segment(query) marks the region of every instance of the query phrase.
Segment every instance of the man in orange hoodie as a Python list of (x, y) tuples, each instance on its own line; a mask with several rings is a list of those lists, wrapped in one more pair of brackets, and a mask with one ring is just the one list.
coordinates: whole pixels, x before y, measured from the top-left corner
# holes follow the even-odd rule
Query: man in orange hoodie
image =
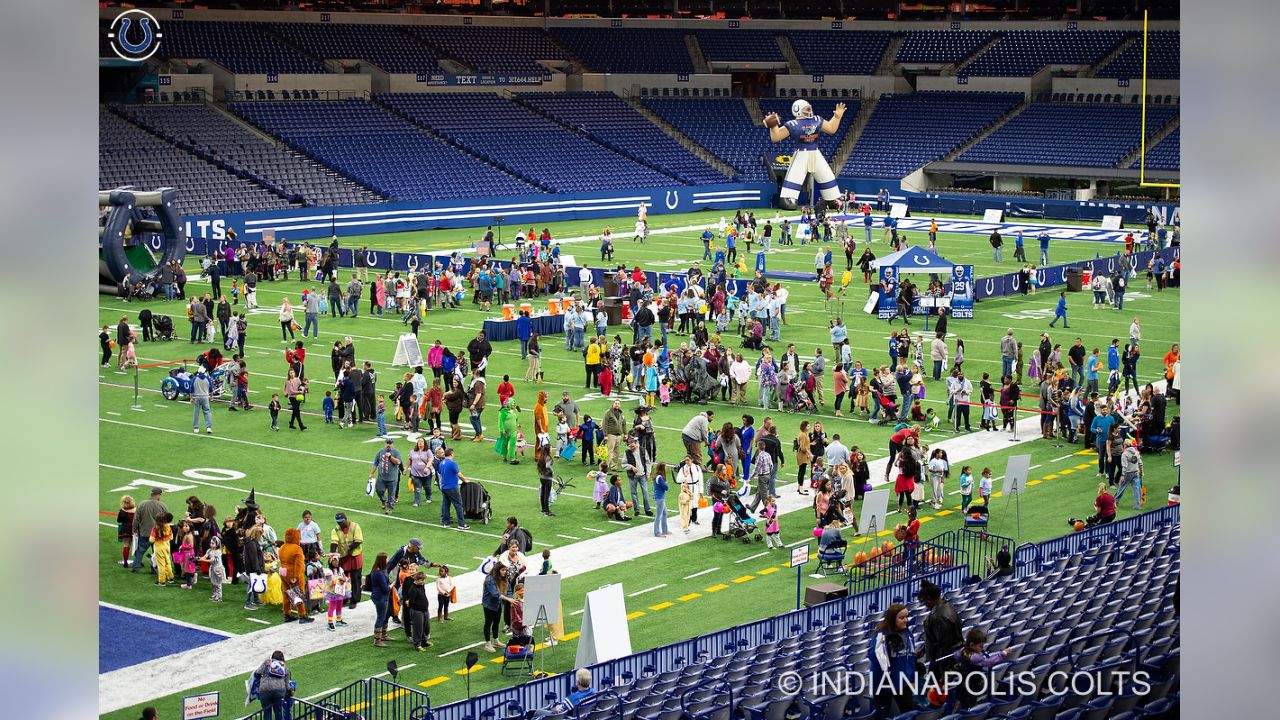
[(315, 620), (307, 615), (307, 593), (305, 567), (305, 556), (300, 543), (301, 537), (300, 531), (295, 528), (286, 528), (284, 536), (284, 543), (279, 550), (279, 574), (281, 578), (284, 601), (282, 605), (285, 623), (295, 621), (294, 611), (296, 606), (298, 623), (309, 623)]

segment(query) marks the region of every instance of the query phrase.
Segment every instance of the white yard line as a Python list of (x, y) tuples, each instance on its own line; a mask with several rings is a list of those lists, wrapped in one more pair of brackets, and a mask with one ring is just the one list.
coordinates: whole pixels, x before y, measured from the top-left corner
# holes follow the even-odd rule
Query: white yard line
[(667, 583), (663, 583), (655, 586), (634, 592), (627, 595), (627, 597), (633, 597), (653, 591), (661, 589), (667, 587)]
[(483, 645), (484, 641), (477, 641), (477, 642), (457, 648), (441, 654), (437, 657), (445, 657)]
[(763, 557), (769, 554), (768, 552), (762, 552), (757, 554), (742, 558), (734, 561), (735, 565), (762, 557)]
[(715, 571), (720, 569), (719, 567), (715, 567), (686, 576), (681, 579), (687, 580), (708, 574)]

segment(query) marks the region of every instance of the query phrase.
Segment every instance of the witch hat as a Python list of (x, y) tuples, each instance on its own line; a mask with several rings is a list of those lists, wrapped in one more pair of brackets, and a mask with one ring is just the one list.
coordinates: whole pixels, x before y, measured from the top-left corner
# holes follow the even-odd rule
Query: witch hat
[(256, 509), (260, 506), (256, 503), (256, 500), (255, 496), (256, 490), (252, 488), (249, 494), (244, 500), (246, 508), (252, 509)]

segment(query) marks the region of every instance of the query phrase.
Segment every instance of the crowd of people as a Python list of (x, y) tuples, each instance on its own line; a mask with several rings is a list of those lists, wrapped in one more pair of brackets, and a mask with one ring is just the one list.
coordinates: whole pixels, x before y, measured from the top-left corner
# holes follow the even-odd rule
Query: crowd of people
[[(942, 508), (953, 473), (946, 451), (923, 442), (923, 434), (943, 429), (971, 432), (971, 407), (982, 432), (1014, 431), (1019, 410), (1038, 413), (1043, 436), (1096, 449), (1101, 483), (1092, 516), (1068, 521), (1074, 527), (1110, 522), (1126, 492), (1137, 510), (1144, 506), (1142, 453), (1178, 444), (1178, 421), (1166, 422), (1167, 396), (1180, 401), (1180, 351), (1176, 344), (1162, 357), (1164, 385), (1138, 382), (1142, 327), (1135, 317), (1126, 342), (1088, 350), (1078, 336), (1066, 350), (1045, 332), (1028, 353), (1011, 328), (998, 344), (1002, 372), (966, 375), (964, 339), (949, 346), (945, 312), (929, 339), (904, 327), (891, 333), (887, 364), (855, 357), (848, 327), (838, 318), (829, 321), (829, 345), (806, 353), (783, 340), (789, 289), (757, 273), (745, 281), (737, 250), (758, 241), (769, 250), (775, 225), (741, 212), (731, 221), (702, 237), (710, 272), (693, 265), (682, 283), (653, 288), (640, 266), (615, 268), (605, 276), (629, 307), (629, 337), (610, 328), (603, 291), (586, 268), (572, 284), (559, 261), (560, 249), (547, 230), (516, 235), (517, 256), (504, 268), (482, 257), (465, 270), (461, 257), (404, 273), (369, 272), (361, 247), (348, 283), (339, 285), (336, 237), (327, 250), (292, 244), (239, 244), (202, 268), (213, 290), (188, 302), (192, 344), (224, 340), (200, 356), (191, 404), (210, 432), (208, 375), (219, 370), (234, 389), (230, 410), (249, 410), (244, 311), (257, 306), (256, 283), (298, 275), (317, 282), (302, 293), (302, 335), (318, 337), (320, 314), (357, 317), (366, 296), (370, 315), (395, 314), (417, 334), (425, 312), (460, 305), (468, 287), (478, 308), (577, 289), (564, 303), (565, 351), (582, 354), (585, 388), (611, 399), (623, 390), (643, 399), (628, 415), (617, 398), (599, 418), (583, 412), (566, 389), (556, 403), (538, 388), (529, 408), (508, 374), (490, 388), (487, 371), (494, 348), (482, 330), (463, 348), (433, 340), (423, 364), (380, 388), (372, 363), (358, 361), (351, 337), (335, 342), (330, 352), (332, 384), (311, 374), (290, 298), (279, 309), (287, 378), (267, 407), (274, 431), (286, 401), (291, 427), (305, 432), (302, 405), (323, 392), (316, 418), (343, 429), (371, 424), (385, 440), (370, 462), (369, 491), (386, 515), (396, 512), (401, 489), (411, 490), (413, 507), (439, 502), (441, 525), (468, 529), (461, 489), (468, 483), (457, 458), (465, 411), (472, 443), (493, 441), (504, 462), (519, 465), (531, 447), (542, 513), (553, 518), (557, 464), (585, 467), (595, 510), (605, 519), (628, 522), (644, 515), (655, 537), (669, 537), (667, 495), (674, 490), (680, 533), (690, 534), (710, 510), (710, 536), (721, 536), (737, 502), (761, 519), (768, 548), (781, 548), (778, 477), (795, 477), (795, 493), (812, 497), (813, 518), (822, 548), (859, 529), (853, 506), (873, 487), (866, 452), (822, 426), (829, 400), (835, 418), (856, 417), (892, 426), (883, 481), (892, 483), (908, 537), (919, 531), (918, 506)], [(140, 573), (149, 552), (156, 585), (193, 589), (206, 576), (219, 603), (226, 585), (243, 585), (245, 610), (280, 604), (285, 622), (309, 623), (323, 612), (329, 632), (344, 629), (343, 609), (354, 608), (367, 591), (375, 607), (373, 645), (387, 648), (394, 623), (419, 652), (431, 646), (430, 583), (436, 594), (435, 623), (448, 622), (457, 587), (447, 564), (427, 560), (418, 539), (376, 556), (366, 571), (361, 526), (339, 512), (327, 536), (309, 513), (279, 536), (251, 495), (226, 518), (192, 495), (178, 518), (168, 511), (158, 488), (140, 505), (124, 496), (118, 516), (123, 566)], [(531, 536), (511, 517), (482, 584), (485, 650), (526, 630), (520, 600), (524, 574), (553, 572), (549, 551), (530, 563)], [(845, 220), (834, 222), (818, 213), (776, 225), (782, 245), (798, 236), (842, 243), (848, 273), (857, 265), (870, 283), (873, 254), (868, 244), (859, 259)], [(880, 673), (901, 672), (915, 659), (904, 606), (893, 605), (878, 628), (873, 667)], [(925, 630), (928, 663), (987, 664), (980, 631), (962, 638), (944, 611), (935, 631)], [(515, 322), (527, 382), (540, 386), (547, 347), (525, 312)], [(690, 404), (695, 412), (680, 432), (683, 448), (659, 448), (652, 414), (673, 402)], [(121, 368), (136, 361), (136, 337), (125, 318), (100, 333), (104, 368), (118, 348)], [(992, 470), (963, 465), (956, 474), (963, 507), (990, 501)], [(1112, 277), (1094, 277), (1094, 306), (1121, 309), (1129, 267)], [(834, 283), (831, 250), (819, 249), (813, 262), (818, 288), (830, 298)], [(276, 702), (278, 670), (270, 659), (259, 672), (263, 705)], [(770, 412), (803, 415), (789, 452)], [(160, 277), (167, 297), (185, 298), (185, 278), (178, 266)], [(1161, 288), (1177, 284), (1178, 267), (1159, 262), (1148, 281)], [(404, 456), (387, 433), (388, 423), (418, 435)], [(736, 422), (716, 422), (711, 400), (743, 408)], [(932, 619), (945, 604), (927, 587), (920, 592)], [(1023, 292), (1036, 292), (1036, 265), (1024, 264)], [(904, 697), (879, 697), (883, 707), (909, 708)], [(498, 421), (485, 425), (485, 412), (496, 399)], [(638, 223), (635, 240), (644, 241), (648, 223)], [(145, 311), (144, 339), (151, 339), (150, 311)], [(611, 233), (601, 250), (613, 255)], [(1049, 262), (1045, 237), (1039, 263)], [(1025, 263), (1020, 235), (1015, 255)], [(998, 232), (991, 242), (1001, 260)]]

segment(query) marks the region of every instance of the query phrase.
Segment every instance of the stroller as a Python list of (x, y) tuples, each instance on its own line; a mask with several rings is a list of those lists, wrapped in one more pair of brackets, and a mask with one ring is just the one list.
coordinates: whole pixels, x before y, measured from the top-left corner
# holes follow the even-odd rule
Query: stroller
[(881, 416), (877, 424), (884, 425), (895, 422), (899, 414), (899, 409), (896, 401), (893, 397), (885, 395), (877, 390), (873, 390), (873, 396), (872, 400), (880, 406)]
[(752, 540), (763, 541), (763, 534), (760, 528), (736, 492), (730, 491), (725, 494), (724, 503), (730, 511), (729, 526), (722, 535), (726, 542), (733, 538), (740, 538), (744, 544), (749, 544)]
[(460, 489), (465, 518), (479, 520), (488, 525), (492, 516), (491, 497), (485, 488), (479, 483), (472, 481), (462, 484)]
[(174, 325), (170, 316), (164, 315), (155, 315), (153, 318), (153, 328), (156, 339), (167, 340), (174, 340)]
[(793, 380), (783, 389), (783, 404), (785, 411), (793, 413), (803, 413), (811, 415), (817, 411), (814, 404), (810, 399), (798, 380)]

